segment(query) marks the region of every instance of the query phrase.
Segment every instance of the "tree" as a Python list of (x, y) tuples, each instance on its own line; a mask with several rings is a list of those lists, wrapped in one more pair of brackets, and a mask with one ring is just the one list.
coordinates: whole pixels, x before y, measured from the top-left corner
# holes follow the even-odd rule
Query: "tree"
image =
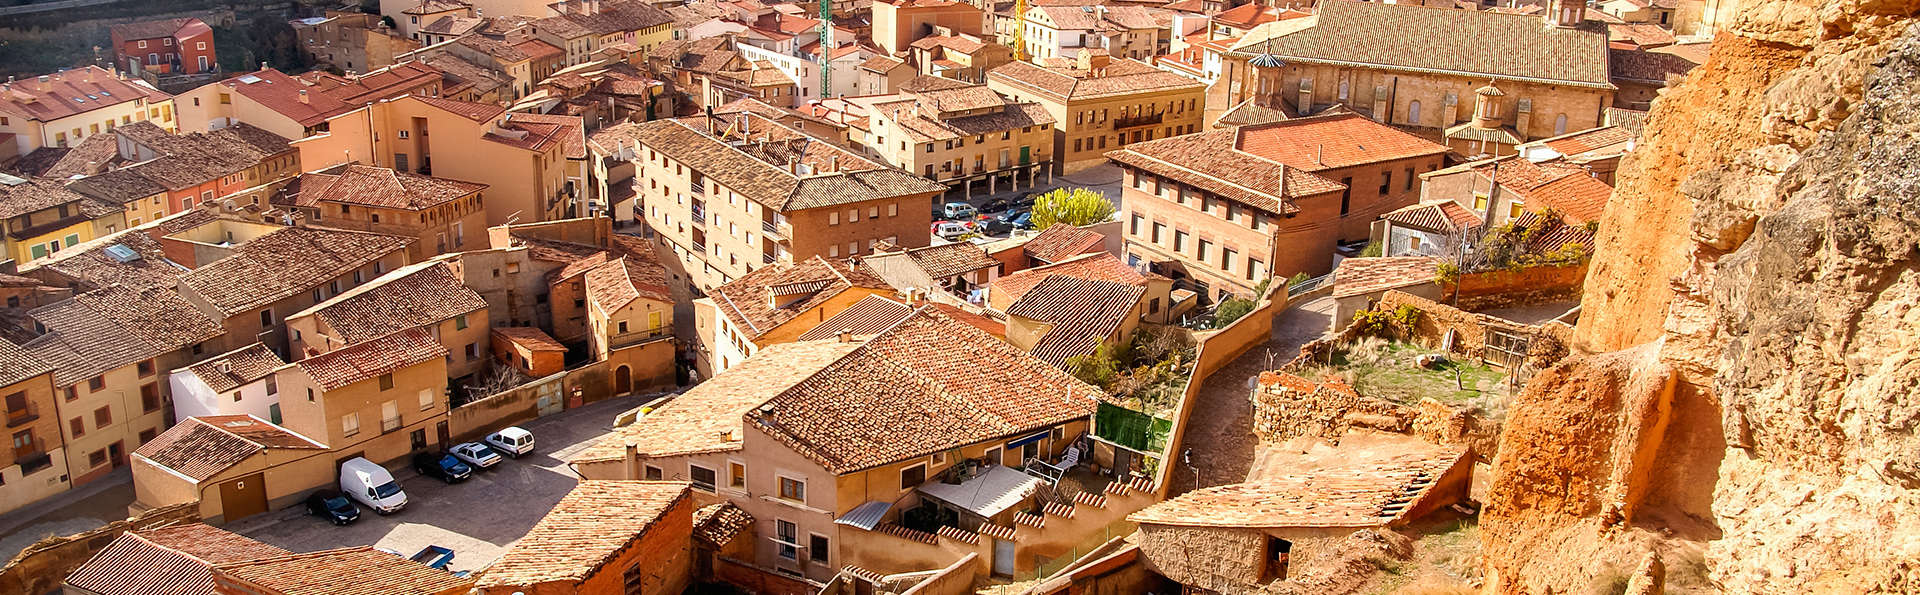
[(1047, 229), (1058, 223), (1079, 226), (1110, 221), (1115, 211), (1114, 204), (1099, 192), (1083, 188), (1070, 188), (1062, 187), (1048, 192), (1037, 197), (1032, 209), (1032, 222), (1035, 229)]
[(1253, 310), (1256, 303), (1250, 299), (1238, 297), (1230, 297), (1220, 303), (1215, 312), (1215, 328), (1224, 327), (1244, 316)]
[(1119, 377), (1120, 364), (1111, 345), (1102, 344), (1091, 354), (1070, 357), (1066, 362), (1069, 370), (1075, 377), (1089, 384), (1106, 389)]

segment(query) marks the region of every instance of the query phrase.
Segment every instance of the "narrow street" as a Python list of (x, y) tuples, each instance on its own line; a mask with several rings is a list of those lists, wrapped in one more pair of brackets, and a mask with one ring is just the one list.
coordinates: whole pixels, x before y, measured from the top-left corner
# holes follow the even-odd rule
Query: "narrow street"
[(1172, 475), (1171, 496), (1201, 487), (1235, 483), (1245, 480), (1260, 447), (1252, 429), (1251, 387), (1261, 372), (1278, 367), (1295, 356), (1300, 347), (1328, 331), (1334, 304), (1330, 297), (1321, 297), (1282, 311), (1275, 321), (1272, 336), (1266, 345), (1253, 348), (1217, 372), (1204, 383), (1190, 414), (1185, 444), (1193, 453), (1193, 466), (1181, 464)]

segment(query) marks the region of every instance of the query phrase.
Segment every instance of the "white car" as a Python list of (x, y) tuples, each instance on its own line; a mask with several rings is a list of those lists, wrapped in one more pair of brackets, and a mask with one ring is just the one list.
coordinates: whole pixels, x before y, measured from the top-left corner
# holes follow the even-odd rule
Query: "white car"
[(483, 439), (487, 446), (510, 458), (517, 458), (533, 451), (535, 446), (535, 441), (530, 432), (516, 426), (506, 428), (488, 435)]
[(477, 442), (468, 442), (455, 445), (449, 452), (456, 458), (477, 469), (484, 469), (491, 468), (501, 461), (503, 457), (488, 446)]

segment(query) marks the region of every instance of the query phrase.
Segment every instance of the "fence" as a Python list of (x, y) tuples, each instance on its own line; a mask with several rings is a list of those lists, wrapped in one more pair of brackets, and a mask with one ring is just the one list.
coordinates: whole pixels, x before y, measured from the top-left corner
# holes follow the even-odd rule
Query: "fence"
[(1290, 283), (1287, 287), (1287, 295), (1290, 300), (1317, 290), (1331, 283), (1334, 278), (1333, 272), (1320, 276), (1302, 280), (1296, 283)]

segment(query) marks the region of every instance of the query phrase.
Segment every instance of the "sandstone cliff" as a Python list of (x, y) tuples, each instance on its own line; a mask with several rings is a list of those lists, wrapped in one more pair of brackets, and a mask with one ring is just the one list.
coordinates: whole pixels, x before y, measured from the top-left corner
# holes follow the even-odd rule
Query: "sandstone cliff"
[(1626, 165), (1599, 237), (1574, 346), (1593, 355), (1573, 358), (1536, 380), (1510, 409), (1483, 520), (1488, 586), (1499, 593), (1578, 593), (1624, 585), (1635, 572), (1664, 572), (1668, 589), (1733, 593), (1920, 592), (1920, 396), (1920, 188), (1920, 1), (1845, 0), (1833, 2), (1747, 0), (1732, 26), (1716, 39), (1708, 62), (1655, 104), (1643, 145)]

